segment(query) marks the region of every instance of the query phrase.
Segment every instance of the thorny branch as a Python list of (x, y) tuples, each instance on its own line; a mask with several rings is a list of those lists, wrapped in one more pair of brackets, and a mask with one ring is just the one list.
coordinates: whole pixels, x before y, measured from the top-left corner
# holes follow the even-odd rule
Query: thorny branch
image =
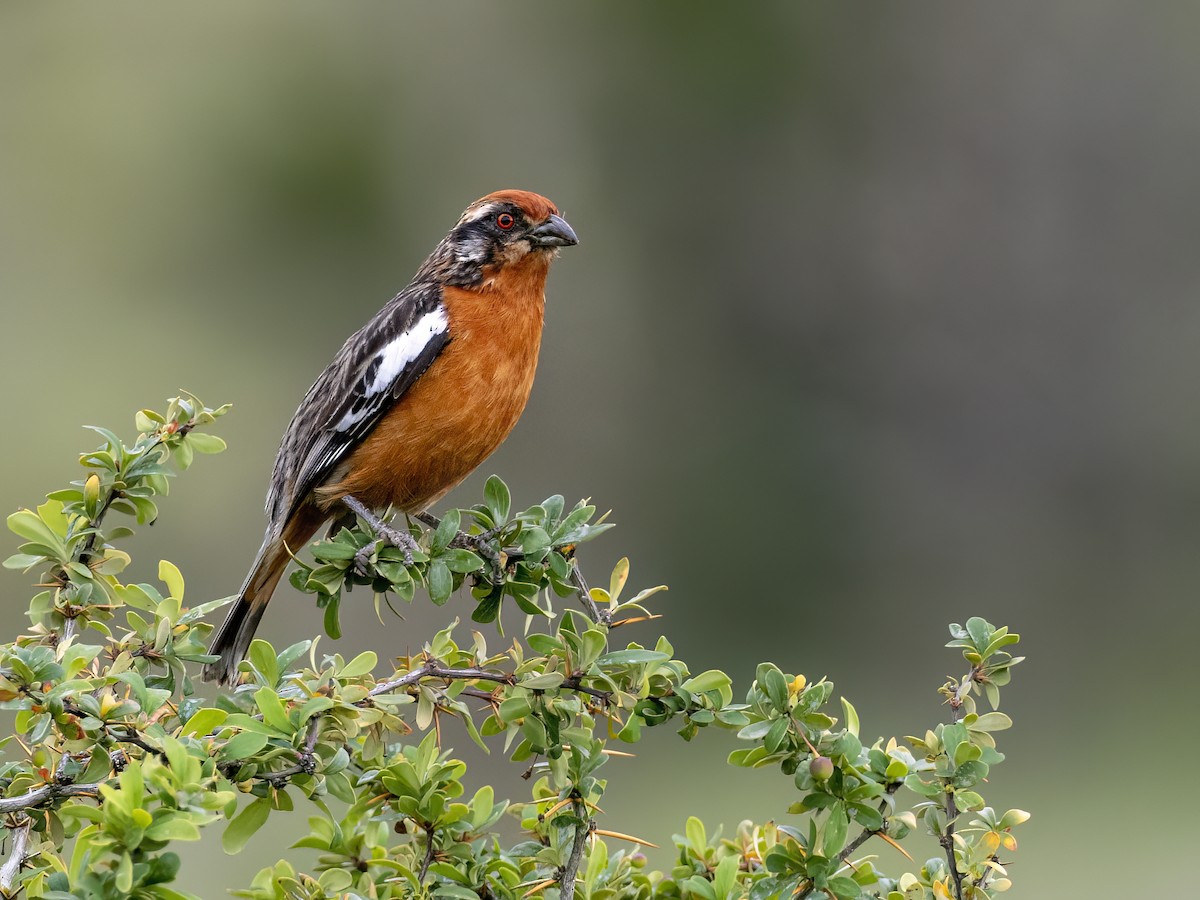
[(312, 775), (316, 770), (317, 760), (314, 752), (320, 731), (321, 715), (314, 715), (309, 721), (305, 742), (303, 749), (299, 754), (298, 762), (292, 766), (279, 771), (260, 774), (256, 777), (276, 788), (286, 785), (289, 779), (300, 774)]
[(560, 900), (573, 900), (576, 879), (583, 855), (585, 846), (593, 826), (592, 820), (588, 818), (586, 807), (577, 799), (573, 804), (574, 811), (579, 820), (575, 827), (574, 837), (570, 854), (566, 863), (563, 867), (559, 879)]
[(436, 854), (435, 831), (431, 826), (426, 827), (426, 838), (427, 848), (418, 875), (418, 882), (423, 884), (431, 864)]
[(8, 858), (0, 869), (0, 895), (7, 897), (12, 896), (14, 884), (26, 859), (30, 839), (31, 827), (31, 820), (27, 817), (12, 829), (12, 846)]
[[(881, 834), (886, 834), (889, 826), (886, 817), (882, 827), (878, 829), (864, 828), (860, 834), (846, 845), (837, 856), (838, 862), (844, 862), (862, 845), (872, 837)], [(810, 884), (797, 895), (797, 900), (804, 900), (813, 893), (815, 887)], [(886, 789), (888, 794), (893, 794), (902, 786), (903, 782), (895, 782), (888, 785)], [(882, 815), (888, 808), (889, 804), (885, 801), (879, 804), (879, 810)]]
[(101, 782), (80, 784), (64, 783), (49, 783), (14, 797), (0, 798), (0, 815), (40, 806), (50, 800), (71, 796), (97, 796)]
[[(72, 561), (87, 564), (87, 559), (95, 549), (97, 540), (101, 535), (100, 527), (106, 515), (115, 501), (125, 496), (124, 491), (113, 486), (109, 491), (103, 502), (94, 515), (87, 521), (85, 527), (91, 530), (87, 537), (76, 549), (72, 555)], [(60, 640), (67, 641), (77, 633), (76, 613), (72, 612), (65, 616), (65, 621)], [(141, 454), (141, 459), (164, 445), (164, 438), (160, 434)], [(186, 435), (195, 426), (189, 421), (178, 428), (175, 433), (181, 435)]]
[[(947, 820), (944, 834), (940, 837), (940, 843), (945, 852), (950, 873), (953, 880), (957, 900), (963, 900), (963, 876), (958, 868), (955, 853), (955, 821), (959, 813), (953, 791), (948, 791), (946, 795), (946, 810)], [(948, 701), (951, 711), (951, 723), (958, 722), (963, 701), (983, 670), (975, 665), (951, 694)]]
[[(525, 557), (525, 552), (518, 547), (503, 548), (492, 544), (491, 539), (494, 535), (491, 531), (481, 535), (471, 535), (460, 530), (451, 541), (450, 545), (478, 551), (492, 567), (495, 573), (500, 573), (502, 559), (507, 563), (517, 562)], [(611, 625), (611, 614), (600, 610), (590, 595), (590, 590), (575, 559), (569, 559), (571, 570), (570, 580), (585, 611), (592, 621), (606, 625)], [(440, 519), (430, 513), (422, 513), (413, 517), (435, 531), (440, 524)]]
[[(519, 684), (514, 676), (508, 673), (494, 672), (478, 668), (454, 668), (444, 667), (434, 660), (430, 660), (423, 666), (393, 680), (379, 684), (369, 692), (368, 698), (391, 692), (417, 683), (426, 678), (441, 678), (451, 680), (480, 680), (509, 685)], [(611, 697), (610, 692), (588, 687), (582, 684), (582, 675), (577, 674), (565, 677), (560, 687), (595, 697), (607, 703)]]
[[(157, 756), (161, 759), (166, 759), (165, 753), (147, 742), (137, 733), (133, 726), (102, 722), (102, 729), (114, 740), (121, 743), (127, 743), (138, 747), (147, 753)], [(92, 715), (74, 704), (66, 703), (63, 708), (65, 712), (78, 718), (88, 718)], [(121, 731), (114, 730), (117, 726), (122, 727)]]

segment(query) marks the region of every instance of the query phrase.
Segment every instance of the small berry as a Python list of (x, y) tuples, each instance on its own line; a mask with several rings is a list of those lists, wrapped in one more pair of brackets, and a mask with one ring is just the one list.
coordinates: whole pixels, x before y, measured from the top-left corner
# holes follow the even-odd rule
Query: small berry
[(821, 782), (827, 781), (832, 775), (834, 771), (834, 765), (830, 758), (823, 756), (818, 756), (811, 760), (809, 765), (810, 773), (815, 780)]

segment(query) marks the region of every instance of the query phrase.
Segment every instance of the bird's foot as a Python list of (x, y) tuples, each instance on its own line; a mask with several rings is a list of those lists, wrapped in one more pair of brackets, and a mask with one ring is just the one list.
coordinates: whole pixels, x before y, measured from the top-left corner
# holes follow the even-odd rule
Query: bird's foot
[(370, 559), (374, 554), (382, 542), (377, 539), (368, 543), (358, 550), (353, 559), (355, 571), (366, 578), (371, 575)]
[[(405, 530), (395, 529), (383, 521), (353, 496), (347, 495), (341, 499), (351, 510), (371, 527), (378, 539), (403, 551), (405, 566), (411, 566), (414, 561), (413, 552), (420, 549), (415, 539)], [(364, 565), (376, 548), (369, 544), (355, 555), (355, 565)]]

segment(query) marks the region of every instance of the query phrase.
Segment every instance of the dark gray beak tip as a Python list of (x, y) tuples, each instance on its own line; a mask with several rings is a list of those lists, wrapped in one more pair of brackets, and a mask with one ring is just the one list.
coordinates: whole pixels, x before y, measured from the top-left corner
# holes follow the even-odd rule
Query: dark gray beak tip
[(528, 236), (535, 245), (542, 247), (554, 247), (573, 246), (578, 244), (578, 238), (571, 226), (561, 217), (557, 215), (551, 215), (546, 221), (540, 224), (530, 231)]

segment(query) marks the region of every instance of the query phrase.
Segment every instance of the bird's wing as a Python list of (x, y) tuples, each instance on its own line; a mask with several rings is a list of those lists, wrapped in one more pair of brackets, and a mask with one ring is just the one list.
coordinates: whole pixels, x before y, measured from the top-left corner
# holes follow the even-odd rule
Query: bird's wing
[(413, 284), (387, 304), (369, 323), (348, 339), (326, 370), (322, 372), (301, 403), (281, 442), (267, 500), (267, 511), (273, 524), (279, 527), (312, 490), (323, 484), (387, 411), (430, 366), (450, 340), (449, 323), (440, 285)]

